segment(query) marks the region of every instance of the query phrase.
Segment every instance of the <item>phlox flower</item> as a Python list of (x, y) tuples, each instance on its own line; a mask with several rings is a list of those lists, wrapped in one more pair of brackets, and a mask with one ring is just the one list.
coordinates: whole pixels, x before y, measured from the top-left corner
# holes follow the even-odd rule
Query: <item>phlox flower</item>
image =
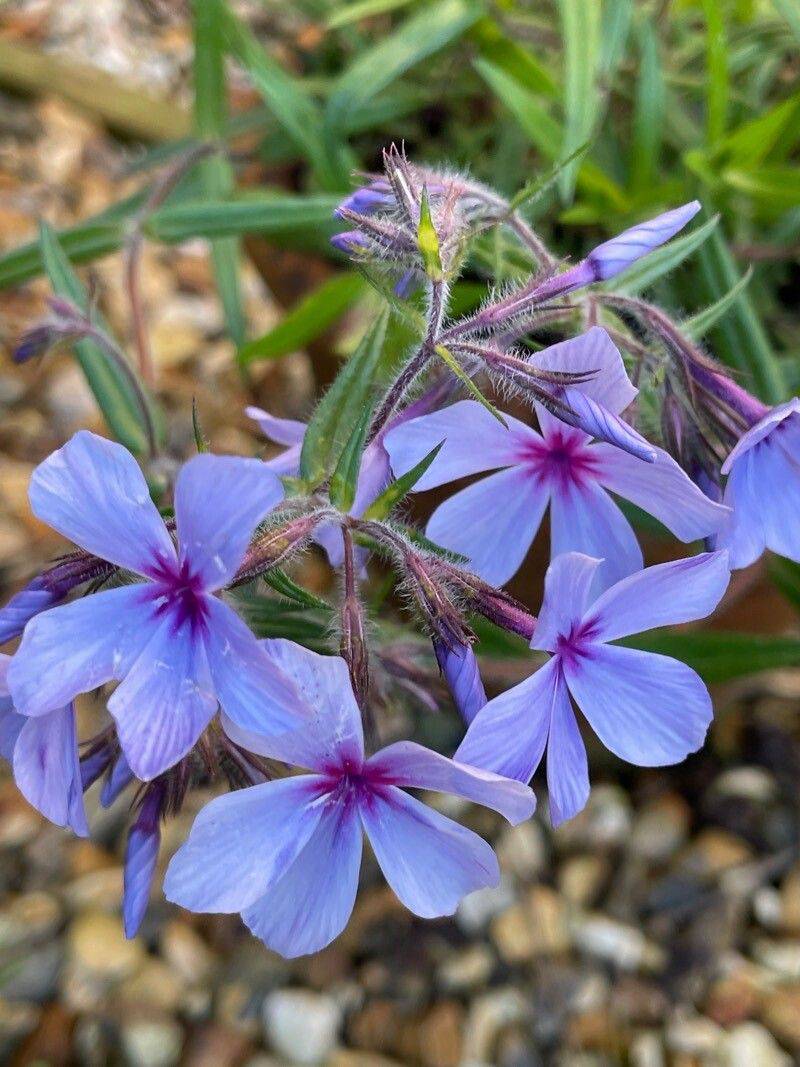
[(578, 553), (562, 554), (551, 563), (546, 576), (544, 601), (530, 647), (551, 653), (551, 658), (523, 682), (488, 702), (475, 718), (456, 754), (456, 759), (528, 782), (547, 749), (547, 779), (551, 817), (556, 826), (584, 808), (589, 792), (587, 754), (570, 701), (571, 696), (602, 743), (623, 760), (643, 767), (675, 764), (700, 747), (712, 718), (711, 700), (703, 681), (690, 667), (670, 657), (614, 645), (609, 642), (660, 626), (687, 622), (709, 616), (720, 600), (730, 579), (726, 552), (713, 552), (648, 568), (623, 579), (593, 600), (592, 591), (601, 561)]
[[(301, 451), (307, 424), (297, 420), (277, 418), (259, 407), (249, 406), (245, 413), (256, 422), (264, 435), (273, 442), (287, 446), (284, 451), (274, 458), (265, 461), (265, 465), (275, 473), (281, 476), (295, 477), (299, 476)], [(391, 477), (388, 457), (379, 436), (368, 445), (363, 454), (353, 503), (349, 514), (359, 518), (386, 487)], [(341, 531), (335, 523), (322, 523), (315, 530), (313, 538), (325, 551), (331, 566), (338, 567), (342, 565), (344, 553)], [(365, 563), (367, 556), (366, 550), (356, 547), (356, 553), (360, 567)]]
[(760, 557), (766, 548), (800, 563), (800, 399), (795, 398), (767, 411), (740, 439), (727, 457), (722, 467), (722, 473), (727, 476), (723, 500), (733, 511), (717, 540), (717, 547), (728, 549), (732, 569), (746, 567)]
[(271, 948), (290, 958), (322, 949), (342, 931), (352, 911), (358, 883), (363, 833), (367, 834), (383, 874), (401, 901), (415, 914), (428, 918), (451, 914), (465, 893), (498, 883), (500, 873), (494, 852), (482, 839), (403, 791), (407, 787), (453, 793), (498, 811), (514, 824), (530, 817), (536, 804), (532, 792), (522, 784), (457, 763), (410, 741), (393, 744), (366, 759), (360, 713), (352, 693), (346, 664), (338, 657), (322, 657), (283, 639), (264, 642), (273, 660), (293, 681), (316, 716), (315, 727), (289, 738), (264, 737), (260, 729), (263, 704), (250, 706), (251, 721), (243, 728), (226, 725), (236, 743), (257, 753), (289, 762), (310, 772), (274, 780), (213, 799), (199, 814), (186, 841), (170, 863), (164, 885), (167, 898), (193, 911), (239, 913), (249, 928)]
[[(536, 404), (539, 432), (508, 415), (506, 428), (476, 401), (461, 401), (439, 411), (409, 421), (389, 431), (384, 440), (396, 478), (417, 464), (438, 442), (445, 441), (434, 462), (414, 487), (416, 491), (432, 488), (475, 473), (496, 472), (458, 492), (435, 509), (425, 532), (433, 541), (466, 557), (473, 571), (496, 586), (508, 581), (520, 566), (550, 506), (551, 559), (566, 551), (579, 551), (602, 559), (602, 581), (607, 585), (641, 568), (643, 559), (634, 531), (609, 493), (625, 498), (655, 517), (686, 543), (713, 533), (727, 520), (727, 508), (708, 499), (663, 448), (648, 447), (655, 460), (650, 463), (606, 442), (595, 442), (583, 431), (566, 424)], [(638, 393), (627, 376), (619, 353), (605, 330), (596, 327), (576, 339), (556, 344), (532, 357), (531, 363), (546, 370), (568, 372), (595, 371), (593, 378), (573, 388), (616, 417), (628, 407)]]
[(271, 663), (242, 619), (215, 594), (232, 579), (245, 553), (254, 528), (284, 495), (278, 478), (258, 460), (208, 455), (196, 456), (181, 468), (175, 490), (177, 549), (148, 492), (147, 484), (135, 460), (123, 447), (83, 430), (37, 467), (32, 476), (29, 496), (34, 514), (87, 551), (141, 577), (144, 581), (101, 591), (36, 615), (26, 626), (19, 648), (8, 669), (7, 680), (16, 710), (27, 716), (43, 716), (67, 705), (79, 693), (91, 691), (112, 680), (121, 681), (108, 703), (127, 762), (137, 777), (149, 780), (173, 765), (190, 750), (218, 707), (248, 694), (265, 702), (265, 729), (291, 729), (297, 725), (295, 691)]
[(0, 755), (11, 764), (16, 784), (29, 803), (56, 825), (70, 828), (79, 836), (88, 836), (78, 751), (74, 708), (71, 704), (51, 710), (47, 714), (32, 718), (17, 714), (7, 684), (7, 674), (11, 658), (0, 654)]

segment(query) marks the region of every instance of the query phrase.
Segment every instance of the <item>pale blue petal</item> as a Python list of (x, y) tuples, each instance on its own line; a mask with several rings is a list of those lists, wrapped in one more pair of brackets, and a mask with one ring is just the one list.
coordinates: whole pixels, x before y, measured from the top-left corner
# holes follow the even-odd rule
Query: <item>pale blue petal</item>
[(572, 695), (603, 744), (622, 759), (639, 766), (661, 766), (677, 763), (702, 746), (713, 715), (710, 696), (700, 677), (686, 665), (669, 657), (627, 648), (597, 644), (590, 646), (588, 653), (577, 660), (568, 659), (564, 665), (565, 676)]
[(223, 721), (230, 734), (235, 727), (252, 736), (233, 738), (256, 753), (268, 748), (270, 756), (306, 767), (299, 757), (306, 754), (306, 729), (311, 723), (311, 712), (293, 681), (267, 653), (241, 618), (226, 603), (211, 597), (208, 606), (208, 626), (205, 639), (209, 666), (217, 696), (226, 716)]
[(89, 692), (111, 680), (123, 678), (154, 632), (154, 608), (148, 585), (134, 585), (99, 592), (42, 613), (28, 623), (19, 648), (8, 671), (8, 683), (18, 710), (25, 715), (38, 715), (65, 706), (80, 693)]
[(260, 642), (260, 650), (266, 659), (268, 668), (295, 693), (295, 715), (290, 724), (295, 730), (270, 737), (262, 724), (264, 701), (245, 707), (237, 706), (235, 716), (229, 704), (224, 704), (227, 715), (224, 725), (232, 739), (250, 751), (317, 771), (334, 772), (344, 768), (357, 771), (363, 763), (364, 754), (361, 715), (354, 697), (346, 664), (340, 657), (320, 655), (283, 638)]
[(586, 258), (595, 271), (597, 278), (603, 280), (613, 277), (656, 248), (664, 244), (683, 228), (700, 210), (701, 204), (696, 200), (629, 228), (593, 249)]
[(610, 641), (662, 626), (675, 625), (705, 618), (713, 612), (727, 589), (730, 577), (727, 553), (718, 551), (653, 566), (629, 576), (604, 592), (587, 611), (585, 621), (593, 641)]
[(531, 790), (521, 783), (462, 762), (457, 762), (412, 741), (400, 741), (381, 750), (366, 762), (365, 771), (373, 782), (377, 780), (391, 785), (436, 791), (456, 795), (497, 811), (514, 825), (529, 818), (535, 810), (535, 798)]
[(186, 563), (191, 574), (199, 577), (206, 591), (218, 589), (230, 581), (241, 563), (256, 527), (283, 498), (284, 492), (280, 479), (259, 460), (201, 454), (188, 461), (178, 475), (175, 492), (175, 511), (181, 560)]
[(744, 433), (726, 458), (721, 469), (721, 474), (726, 475), (732, 470), (735, 463), (744, 455), (779, 429), (785, 421), (791, 418), (792, 424), (797, 422), (796, 416), (800, 415), (800, 398), (795, 397), (784, 403), (771, 408), (764, 417), (754, 424), (749, 430)]
[(454, 757), (458, 762), (486, 769), (521, 782), (529, 782), (543, 756), (550, 726), (551, 710), (559, 680), (559, 658), (554, 657), (522, 682), (489, 701), (470, 726)]
[(116, 721), (118, 738), (130, 767), (138, 778), (148, 781), (167, 770), (189, 752), (217, 709), (217, 699), (208, 666), (204, 645), (189, 621), (179, 625), (169, 613), (162, 619), (142, 652), (108, 702), (108, 709)]
[(510, 579), (521, 565), (539, 528), (549, 500), (549, 491), (529, 469), (519, 467), (492, 474), (455, 494), (436, 509), (427, 524), (426, 535), (436, 543), (468, 558), (470, 569), (492, 584), (500, 586)]
[(266, 438), (273, 442), (289, 446), (297, 446), (302, 445), (307, 427), (306, 423), (298, 420), (276, 417), (263, 409), (255, 406), (247, 406), (245, 410), (246, 415), (255, 421)]
[(322, 950), (341, 933), (351, 915), (357, 893), (363, 835), (355, 806), (346, 800), (327, 804), (313, 834), (293, 863), (265, 894), (243, 911), (242, 917), (248, 928), (270, 948), (289, 959)]
[(709, 499), (663, 449), (653, 449), (657, 457), (654, 463), (648, 463), (608, 444), (600, 443), (593, 448), (592, 454), (600, 466), (597, 479), (603, 486), (639, 507), (659, 520), (680, 540), (688, 542), (709, 536), (722, 528), (730, 513), (725, 507)]
[(32, 510), (38, 518), (87, 551), (120, 566), (146, 576), (158, 569), (158, 562), (176, 559), (174, 547), (163, 521), (151, 499), (145, 478), (133, 457), (124, 447), (87, 431), (80, 431), (36, 468), (31, 478), (29, 493)]
[(452, 696), (454, 702), (466, 724), (470, 723), (481, 708), (486, 704), (487, 700), (476, 656), (470, 644), (450, 648), (438, 639), (434, 639), (433, 646), (437, 661)]
[(559, 670), (551, 706), (549, 735), (546, 760), (548, 795), (551, 822), (555, 828), (582, 810), (588, 799), (590, 790), (586, 749), (571, 705), (568, 691), (562, 674)]
[(544, 598), (530, 645), (535, 649), (556, 652), (559, 638), (568, 636), (574, 624), (580, 621), (590, 600), (591, 593), (602, 561), (577, 552), (568, 552), (557, 556), (550, 564), (546, 572)]
[(607, 332), (602, 327), (594, 327), (579, 336), (553, 345), (533, 355), (529, 361), (533, 367), (555, 372), (579, 373), (594, 370), (594, 375), (587, 381), (572, 387), (590, 398), (616, 416), (631, 404), (638, 392), (629, 379), (619, 351)]
[(274, 780), (219, 796), (205, 805), (195, 820), (188, 838), (170, 862), (164, 881), (166, 898), (192, 911), (232, 913), (240, 911), (257, 901), (270, 885), (283, 875), (311, 837), (327, 807), (330, 783), (316, 776), (303, 775)]
[(468, 475), (510, 466), (517, 463), (527, 443), (540, 441), (537, 433), (512, 416), (505, 416), (508, 429), (481, 405), (474, 401), (463, 400), (436, 412), (404, 422), (387, 433), (384, 442), (395, 476), (400, 477), (414, 467), (440, 442), (444, 443), (432, 464), (415, 486), (415, 491), (422, 491)]
[(84, 809), (82, 784), (78, 752), (74, 710), (71, 705), (34, 718), (27, 718), (20, 732), (13, 752), (13, 767), (15, 783), (30, 804), (56, 825), (71, 828), (77, 835), (86, 837), (89, 833)]
[(579, 487), (571, 483), (563, 485), (559, 491), (553, 493), (551, 505), (551, 560), (566, 552), (577, 552), (603, 560), (596, 579), (599, 587), (604, 588), (641, 568), (643, 563), (642, 553), (630, 524), (617, 506), (600, 486), (592, 482), (586, 482)]
[(478, 889), (499, 884), (499, 866), (492, 848), (476, 834), (431, 809), (396, 787), (389, 786), (365, 795), (360, 806), (361, 818), (379, 864), (389, 885), (403, 904), (416, 915), (427, 919), (453, 914), (462, 897)]

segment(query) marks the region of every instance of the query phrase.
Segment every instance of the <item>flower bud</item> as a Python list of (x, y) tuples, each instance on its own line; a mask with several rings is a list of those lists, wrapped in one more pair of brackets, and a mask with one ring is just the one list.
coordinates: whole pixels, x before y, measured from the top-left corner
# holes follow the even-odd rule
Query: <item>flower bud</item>
[(684, 227), (700, 210), (701, 204), (695, 200), (628, 229), (593, 249), (586, 258), (585, 262), (591, 265), (596, 280), (607, 280), (619, 274), (638, 260), (669, 240)]
[(163, 788), (155, 784), (148, 787), (134, 823), (129, 832), (124, 861), (123, 914), (125, 936), (129, 939), (136, 935), (146, 912), (149, 901), (151, 885), (156, 866), (160, 842), (160, 829), (159, 825), (163, 796)]
[(448, 647), (434, 638), (433, 646), (437, 661), (456, 705), (465, 722), (468, 726), (487, 701), (476, 658), (471, 645)]

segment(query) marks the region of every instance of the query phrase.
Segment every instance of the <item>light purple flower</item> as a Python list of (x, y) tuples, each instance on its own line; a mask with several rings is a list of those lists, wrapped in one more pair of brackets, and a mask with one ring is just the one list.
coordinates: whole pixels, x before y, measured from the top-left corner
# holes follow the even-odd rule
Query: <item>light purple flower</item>
[[(728, 515), (726, 508), (708, 499), (664, 450), (650, 446), (656, 458), (651, 464), (607, 443), (596, 441), (537, 406), (540, 433), (509, 415), (506, 428), (476, 401), (461, 401), (434, 413), (406, 422), (388, 433), (384, 442), (397, 478), (414, 466), (441, 440), (444, 444), (430, 468), (416, 484), (415, 491), (432, 488), (475, 473), (497, 471), (457, 493), (435, 509), (425, 532), (433, 541), (467, 557), (474, 572), (497, 586), (510, 579), (524, 560), (549, 504), (551, 527), (551, 559), (568, 550), (603, 558), (602, 577), (606, 585), (641, 568), (643, 560), (634, 532), (610, 494), (617, 494), (654, 516), (684, 542), (696, 540), (721, 529)], [(597, 404), (616, 416), (629, 405), (638, 392), (629, 380), (616, 347), (603, 329), (593, 329), (579, 338), (552, 346), (533, 357), (536, 365), (551, 371), (596, 370), (595, 377), (577, 387)]]
[(7, 686), (7, 674), (11, 657), (0, 655), (0, 755), (11, 763), (16, 785), (31, 805), (56, 825), (71, 828), (78, 836), (89, 836), (83, 801), (83, 789), (78, 753), (74, 709), (72, 705), (57, 708), (37, 718), (28, 718), (16, 712)]
[(451, 914), (465, 893), (498, 883), (499, 871), (494, 851), (480, 838), (403, 791), (407, 787), (452, 793), (497, 810), (514, 824), (530, 817), (536, 804), (528, 787), (457, 763), (411, 742), (399, 742), (365, 759), (361, 719), (342, 658), (323, 657), (284, 640), (266, 642), (275, 663), (291, 677), (316, 714), (316, 728), (288, 739), (260, 737), (258, 708), (253, 709), (250, 729), (231, 728), (232, 739), (250, 751), (291, 762), (311, 772), (268, 782), (214, 799), (198, 815), (189, 837), (170, 863), (164, 886), (167, 898), (193, 911), (239, 913), (255, 935), (284, 956), (294, 957), (322, 949), (342, 931), (351, 913), (357, 889), (364, 830), (390, 886), (408, 909), (425, 918)]
[(161, 838), (159, 821), (164, 790), (157, 784), (147, 791), (128, 835), (124, 860), (123, 918), (125, 936), (129, 939), (135, 936), (145, 915), (149, 901), (151, 886), (156, 867)]
[(585, 805), (589, 791), (587, 755), (570, 701), (571, 696), (602, 743), (623, 760), (642, 766), (673, 765), (701, 746), (712, 718), (711, 700), (703, 681), (690, 667), (670, 657), (614, 645), (608, 643), (656, 627), (687, 622), (708, 616), (721, 599), (729, 580), (727, 554), (715, 552), (654, 566), (627, 577), (592, 600), (600, 561), (578, 553), (563, 554), (552, 562), (546, 575), (545, 598), (530, 647), (551, 653), (551, 659), (525, 681), (490, 701), (474, 720), (455, 756), (458, 760), (528, 782), (547, 750), (547, 778), (551, 816), (554, 826), (575, 815)]
[(28, 621), (42, 611), (56, 604), (63, 598), (47, 586), (42, 576), (38, 575), (10, 599), (0, 611), (0, 645), (20, 635)]
[(733, 509), (730, 519), (717, 538), (716, 546), (728, 550), (732, 569), (746, 567), (757, 559), (766, 548), (800, 563), (800, 399), (795, 398), (772, 409), (743, 435), (724, 462), (722, 472), (727, 478), (723, 500)]
[[(273, 471), (281, 476), (298, 477), (300, 468), (300, 457), (306, 424), (298, 421), (278, 418), (259, 408), (251, 406), (245, 409), (248, 416), (257, 422), (264, 436), (277, 443), (288, 445), (279, 456), (265, 462)], [(388, 457), (379, 435), (364, 451), (353, 503), (349, 514), (359, 518), (386, 487), (391, 477)], [(331, 566), (340, 567), (343, 561), (343, 542), (340, 528), (335, 523), (323, 523), (316, 528), (313, 538), (326, 552)], [(358, 566), (362, 571), (368, 555), (365, 549), (357, 547), (355, 553)]]
[(232, 579), (244, 555), (254, 528), (284, 495), (279, 480), (258, 460), (202, 455), (194, 457), (179, 472), (175, 492), (178, 551), (149, 494), (145, 480), (133, 457), (121, 446), (84, 431), (38, 466), (31, 479), (30, 498), (33, 513), (86, 550), (142, 577), (145, 581), (99, 592), (41, 613), (29, 622), (7, 675), (16, 708), (25, 715), (40, 716), (67, 705), (78, 693), (91, 691), (113, 679), (121, 682), (108, 703), (126, 759), (137, 777), (147, 780), (168, 769), (191, 749), (219, 704), (236, 703), (243, 693), (257, 700), (269, 695), (272, 729), (296, 728), (296, 693), (275, 669), (244, 622), (215, 593)]

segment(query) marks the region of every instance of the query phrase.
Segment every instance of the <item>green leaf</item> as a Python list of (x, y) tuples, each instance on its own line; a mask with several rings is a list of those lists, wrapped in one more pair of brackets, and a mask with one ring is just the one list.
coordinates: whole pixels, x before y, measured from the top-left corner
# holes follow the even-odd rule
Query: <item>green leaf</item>
[(637, 293), (650, 286), (660, 278), (679, 265), (708, 239), (718, 225), (719, 216), (713, 216), (700, 226), (686, 234), (649, 253), (615, 278), (601, 286), (607, 290), (631, 294)]
[[(199, 138), (223, 142), (227, 122), (227, 98), (224, 67), (223, 6), (220, 0), (193, 0), (194, 52), (194, 125)], [(229, 334), (236, 345), (240, 346), (244, 341), (246, 327), (239, 282), (240, 246), (237, 237), (216, 238), (212, 243), (212, 258), (218, 290), (222, 303)], [(222, 154), (218, 153), (200, 163), (202, 178), (207, 195), (213, 199), (229, 196), (234, 190), (234, 177), (230, 163)]]
[[(564, 57), (564, 100), (565, 122), (563, 142), (559, 153), (566, 156), (590, 138), (600, 109), (601, 94), (597, 81), (598, 69), (601, 56), (601, 24), (602, 4), (589, 0), (559, 0), (562, 30)], [(562, 199), (566, 202), (572, 197), (578, 167), (574, 164), (561, 173), (560, 184)]]
[(330, 612), (313, 611), (274, 597), (267, 597), (247, 592), (237, 591), (235, 602), (238, 610), (258, 638), (283, 638), (295, 641), (318, 652), (329, 652), (328, 637), (330, 626)]
[(437, 52), (460, 35), (481, 16), (481, 4), (473, 0), (437, 0), (406, 20), (393, 32), (380, 38), (376, 44), (361, 52), (335, 83), (327, 105), (325, 117), (326, 137), (330, 139), (347, 128), (347, 117), (413, 67)]
[(248, 343), (240, 350), (239, 359), (243, 364), (262, 359), (276, 359), (303, 347), (326, 331), (365, 290), (365, 281), (361, 275), (349, 272), (334, 275), (294, 306), (274, 328), (259, 338)]
[(800, 564), (786, 558), (773, 555), (769, 560), (768, 566), (770, 577), (781, 592), (793, 605), (800, 612)]
[(662, 142), (664, 114), (664, 85), (660, 62), (658, 37), (651, 19), (644, 18), (636, 30), (640, 56), (638, 76), (635, 93), (632, 146), (630, 160), (631, 187), (637, 191), (642, 191), (653, 185), (657, 177), (660, 151)]
[(324, 189), (346, 189), (349, 174), (355, 162), (342, 142), (337, 138), (323, 138), (323, 124), (322, 113), (300, 80), (290, 75), (273, 59), (268, 55), (249, 29), (230, 12), (226, 10), (225, 27), (226, 39), (231, 50), (247, 70), (263, 100), (300, 153), (307, 159)]
[(557, 97), (559, 91), (558, 84), (546, 67), (530, 51), (506, 35), (496, 21), (488, 16), (479, 19), (470, 31), (469, 37), (477, 43), (480, 54), (493, 67), (501, 70), (514, 79), (525, 89), (533, 93), (541, 93), (551, 97)]
[(514, 211), (525, 205), (533, 204), (549, 191), (565, 168), (585, 155), (591, 145), (589, 141), (580, 146), (569, 156), (557, 163), (541, 176), (528, 182), (523, 188), (516, 193), (509, 203), (510, 210)]
[(503, 426), (507, 428), (507, 424), (503, 415), (483, 394), (474, 382), (467, 374), (445, 346), (440, 344), (435, 346), (435, 351), (438, 357), (446, 364), (449, 369), (459, 380), (473, 398), (489, 411)]
[(353, 2), (344, 4), (330, 15), (326, 21), (327, 28), (333, 30), (349, 24), (393, 11), (401, 7), (408, 6), (413, 0), (356, 0)]
[[(742, 290), (727, 315), (714, 327), (715, 353), (726, 362), (750, 375), (762, 399), (769, 403), (776, 403), (786, 399), (786, 384), (783, 368), (773, 351), (760, 317), (747, 290)], [(716, 230), (709, 241), (701, 250), (698, 258), (702, 283), (709, 299), (720, 300), (740, 279), (739, 269), (722, 233)]]
[(209, 451), (208, 442), (202, 430), (200, 423), (197, 405), (196, 397), (192, 397), (192, 426), (197, 452), (201, 454)]
[(680, 632), (660, 631), (642, 635), (620, 642), (626, 646), (670, 656), (688, 664), (709, 684), (722, 682), (774, 668), (800, 665), (800, 639), (735, 632)]
[(329, 611), (333, 610), (329, 604), (292, 580), (280, 567), (274, 567), (263, 573), (264, 581), (273, 589), (284, 597), (308, 608)]
[(724, 181), (733, 188), (762, 203), (770, 213), (776, 213), (800, 205), (800, 170), (792, 166), (777, 166), (773, 167), (757, 167), (751, 170), (729, 168), (723, 171), (722, 176)]
[(550, 160), (557, 160), (561, 152), (563, 137), (561, 128), (541, 101), (504, 70), (483, 59), (476, 59), (473, 64), (475, 68), (501, 102), (511, 113), (525, 132), (533, 145), (537, 148)]
[(800, 10), (797, 5), (796, 0), (772, 0), (773, 5), (777, 11), (786, 21), (797, 41), (800, 42)]
[(725, 22), (721, 0), (701, 0), (706, 22), (706, 120), (707, 140), (708, 146), (714, 146), (723, 138), (726, 129), (729, 100), (729, 64)]
[(407, 472), (388, 486), (367, 509), (364, 514), (364, 518), (368, 520), (381, 520), (386, 518), (394, 507), (408, 494), (429, 468), (442, 448), (444, 440), (437, 445), (421, 460)]
[(151, 216), (145, 225), (146, 232), (155, 239), (168, 243), (177, 243), (196, 236), (213, 238), (253, 232), (275, 234), (295, 231), (301, 228), (314, 229), (324, 224), (333, 227), (332, 214), (340, 198), (329, 196), (260, 195), (226, 201), (205, 201), (185, 202), (161, 208)]
[(790, 97), (742, 124), (728, 135), (722, 147), (735, 167), (754, 169), (779, 145), (784, 155), (796, 143), (800, 134), (800, 91)]
[(388, 310), (381, 313), (339, 373), (328, 391), (319, 402), (312, 416), (305, 434), (301, 453), (300, 470), (301, 476), (313, 485), (319, 484), (327, 476), (341, 442), (349, 436), (365, 407), (370, 407), (376, 372), (380, 364), (389, 316)]
[(358, 420), (350, 435), (338, 460), (331, 477), (329, 494), (331, 503), (342, 512), (349, 512), (354, 502), (358, 478), (367, 436), (373, 415), (373, 405), (369, 404), (360, 412)]
[(682, 330), (694, 339), (700, 339), (725, 315), (748, 285), (752, 277), (753, 270), (750, 266), (746, 272), (731, 288), (724, 296), (708, 307), (685, 320), (681, 326)]
[[(122, 444), (135, 453), (143, 453), (147, 447), (147, 434), (142, 424), (138, 402), (130, 384), (122, 373), (95, 342), (85, 338), (74, 345), (76, 356), (90, 388), (112, 433)], [(40, 222), (40, 244), (45, 271), (55, 293), (70, 300), (83, 311), (87, 311), (89, 306), (87, 295), (79, 279), (73, 270), (59, 243), (56, 233), (45, 221)]]

